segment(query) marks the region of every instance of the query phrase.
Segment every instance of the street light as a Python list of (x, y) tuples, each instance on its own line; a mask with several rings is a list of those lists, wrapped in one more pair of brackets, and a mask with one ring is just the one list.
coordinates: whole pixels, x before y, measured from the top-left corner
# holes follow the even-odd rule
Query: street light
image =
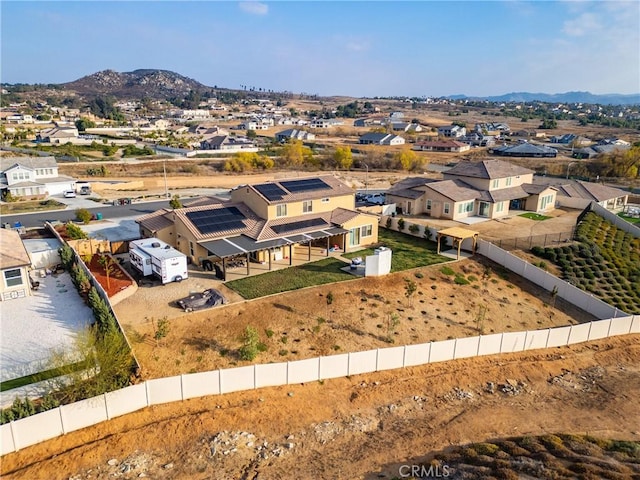
[(569, 178), (570, 167), (574, 164), (578, 162), (571, 161), (573, 162), (569, 162), (568, 167), (567, 165), (566, 179), (570, 179)]

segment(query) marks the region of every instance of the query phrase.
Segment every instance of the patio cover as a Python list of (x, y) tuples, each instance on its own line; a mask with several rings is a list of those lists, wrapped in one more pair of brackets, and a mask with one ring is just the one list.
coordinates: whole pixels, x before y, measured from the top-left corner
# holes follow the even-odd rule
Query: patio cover
[(332, 227), (316, 231), (282, 237), (274, 239), (262, 241), (257, 241), (246, 236), (242, 235), (199, 243), (201, 246), (208, 250), (211, 254), (221, 258), (231, 257), (243, 254), (265, 250), (280, 246), (306, 242), (316, 239), (320, 239), (330, 237), (336, 235), (348, 233), (348, 230), (337, 227)]
[(460, 257), (460, 253), (461, 245), (464, 240), (468, 238), (473, 238), (473, 254), (476, 250), (477, 241), (479, 234), (478, 232), (459, 227), (453, 227), (451, 228), (444, 229), (437, 232), (437, 253), (440, 254), (440, 241), (441, 237), (451, 237), (454, 241), (454, 247), (457, 246), (457, 259), (461, 258)]

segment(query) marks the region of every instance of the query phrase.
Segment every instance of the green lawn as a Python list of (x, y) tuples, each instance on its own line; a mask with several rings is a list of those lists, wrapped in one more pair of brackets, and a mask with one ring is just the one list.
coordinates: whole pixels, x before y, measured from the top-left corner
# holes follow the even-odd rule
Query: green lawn
[[(320, 285), (354, 279), (354, 275), (339, 270), (348, 264), (336, 258), (328, 258), (319, 261), (228, 282), (225, 284), (246, 299), (252, 299), (311, 286)], [(449, 261), (449, 259), (436, 254), (436, 244), (424, 239), (384, 229), (379, 229), (379, 245), (392, 249), (392, 272), (400, 271)], [(363, 250), (342, 255), (346, 258), (363, 257), (373, 254), (374, 248)]]
[(550, 218), (552, 217), (546, 216), (532, 212), (528, 212), (526, 213), (521, 214), (518, 216), (522, 217), (537, 221), (542, 221)]
[(327, 258), (322, 260), (298, 266), (275, 271), (228, 282), (225, 285), (237, 292), (245, 299), (252, 299), (311, 286), (344, 281), (357, 278), (339, 269), (347, 265), (344, 261), (334, 258)]
[[(437, 243), (422, 238), (382, 228), (379, 228), (379, 245), (387, 247), (392, 250), (392, 266), (391, 271), (396, 272), (439, 263), (450, 261), (450, 259), (437, 254)], [(374, 248), (369, 248), (358, 252), (348, 253), (343, 255), (344, 258), (365, 257), (374, 253)]]
[(55, 200), (44, 200), (40, 201), (33, 201), (17, 202), (5, 203), (0, 206), (0, 215), (7, 215), (19, 213), (24, 213), (60, 209), (64, 209), (66, 205)]
[(626, 221), (633, 224), (640, 224), (640, 218), (636, 218), (630, 217), (622, 213), (618, 213), (618, 216), (625, 220)]

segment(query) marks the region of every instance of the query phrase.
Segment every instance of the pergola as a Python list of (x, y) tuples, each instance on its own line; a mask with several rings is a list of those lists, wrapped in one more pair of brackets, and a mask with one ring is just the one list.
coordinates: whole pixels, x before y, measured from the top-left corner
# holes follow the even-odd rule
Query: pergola
[(468, 238), (473, 238), (473, 244), (472, 251), (475, 255), (479, 233), (474, 231), (459, 227), (454, 227), (437, 231), (437, 253), (440, 254), (440, 241), (442, 237), (451, 237), (453, 240), (453, 244), (454, 248), (457, 247), (457, 259), (460, 259), (460, 251), (462, 242)]

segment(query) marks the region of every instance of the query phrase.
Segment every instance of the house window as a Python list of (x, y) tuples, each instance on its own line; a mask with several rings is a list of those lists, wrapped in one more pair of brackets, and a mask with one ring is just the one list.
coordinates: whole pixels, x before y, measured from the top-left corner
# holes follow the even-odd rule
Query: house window
[(322, 203), (327, 203), (331, 200), (327, 197), (323, 198), (321, 200)]
[(432, 201), (431, 199), (427, 199), (426, 204), (426, 210), (429, 211), (431, 210), (432, 206)]
[(506, 178), (506, 185), (507, 187), (511, 186), (512, 182), (512, 178), (511, 177), (507, 177), (509, 178)]
[(504, 202), (499, 202), (495, 204), (495, 212), (502, 212), (504, 209)]
[(190, 255), (193, 256), (195, 255), (194, 250), (194, 246), (193, 242), (190, 241), (189, 243), (190, 247)]
[(499, 186), (499, 179), (494, 179), (492, 182), (492, 188), (498, 188)]
[(474, 201), (468, 201), (470, 202), (460, 203), (458, 206), (458, 213), (464, 213), (473, 212), (474, 206)]
[(312, 201), (310, 200), (303, 202), (303, 213), (309, 213), (313, 211), (312, 205)]
[(17, 173), (13, 173), (12, 176), (13, 180), (18, 180), (18, 175)]
[(446, 203), (446, 202), (444, 203), (443, 212), (445, 214), (450, 214), (450, 203)]
[(4, 273), (5, 283), (7, 287), (11, 287), (18, 286), (23, 284), (22, 277), (20, 269), (14, 269), (10, 270), (6, 270)]
[(287, 205), (285, 204), (281, 204), (276, 206), (276, 216), (279, 217), (283, 217), (287, 216)]
[(357, 227), (355, 228), (350, 229), (349, 234), (349, 245), (352, 246), (356, 246), (360, 244), (360, 240), (361, 228)]
[(372, 236), (372, 225), (366, 225), (361, 227), (361, 237), (367, 237)]

